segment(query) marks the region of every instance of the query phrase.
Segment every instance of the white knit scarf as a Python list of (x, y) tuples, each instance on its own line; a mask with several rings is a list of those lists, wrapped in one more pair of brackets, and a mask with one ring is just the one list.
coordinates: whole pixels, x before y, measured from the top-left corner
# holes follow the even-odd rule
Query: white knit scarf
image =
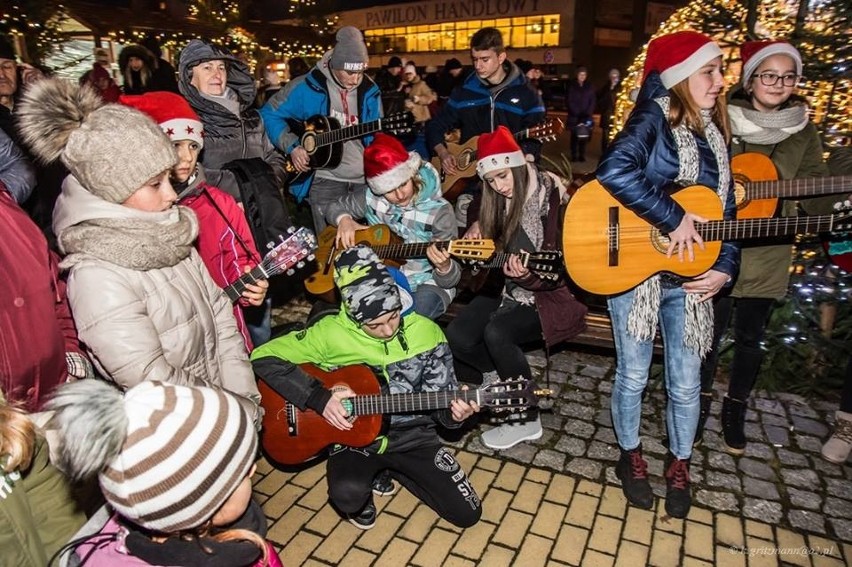
[(782, 142), (790, 136), (804, 129), (809, 121), (805, 104), (795, 104), (783, 109), (771, 112), (764, 112), (732, 103), (728, 108), (729, 115), (731, 122), (732, 134), (747, 143), (762, 145), (772, 145)]

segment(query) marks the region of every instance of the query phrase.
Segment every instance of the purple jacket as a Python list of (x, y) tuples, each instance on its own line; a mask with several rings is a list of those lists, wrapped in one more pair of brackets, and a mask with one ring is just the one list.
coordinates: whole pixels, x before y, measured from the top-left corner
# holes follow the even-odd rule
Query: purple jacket
[(578, 81), (572, 80), (569, 84), (567, 90), (567, 106), (568, 110), (567, 127), (572, 128), (581, 121), (590, 119), (594, 113), (596, 101), (596, 95), (593, 85), (587, 80), (581, 85)]

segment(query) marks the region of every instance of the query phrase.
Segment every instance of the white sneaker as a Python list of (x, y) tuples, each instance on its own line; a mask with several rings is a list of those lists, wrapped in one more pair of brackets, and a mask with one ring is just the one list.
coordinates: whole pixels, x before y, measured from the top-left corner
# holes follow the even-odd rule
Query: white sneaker
[(540, 417), (537, 415), (535, 419), (526, 421), (511, 421), (483, 433), (481, 436), (482, 443), (487, 447), (493, 449), (502, 450), (510, 448), (523, 441), (534, 440), (541, 438), (543, 432)]

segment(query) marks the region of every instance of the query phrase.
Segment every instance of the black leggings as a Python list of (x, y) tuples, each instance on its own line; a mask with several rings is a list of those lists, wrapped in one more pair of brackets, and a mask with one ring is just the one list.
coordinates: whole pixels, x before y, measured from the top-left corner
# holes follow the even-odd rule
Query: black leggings
[(725, 295), (714, 303), (714, 332), (713, 347), (703, 362), (701, 372), (702, 392), (711, 392), (719, 356), (719, 343), (733, 317), (734, 354), (730, 369), (728, 396), (738, 400), (747, 400), (757, 379), (763, 357), (763, 352), (760, 344), (764, 337), (767, 324), (776, 300), (767, 298), (733, 298)]
[(429, 445), (407, 451), (378, 454), (354, 448), (344, 448), (328, 458), (327, 475), (330, 500), (337, 509), (346, 514), (356, 514), (365, 506), (371, 494), (373, 480), (377, 473), (386, 469), (408, 490), (437, 513), (440, 517), (461, 528), (470, 527), (478, 522), (482, 513), (480, 500), (461, 466), (450, 451), (440, 446)]
[[(542, 333), (540, 320), (534, 307), (516, 303), (512, 303), (507, 307), (500, 308), (500, 299), (477, 295), (469, 304), (449, 325), (446, 330), (446, 336), (455, 359), (478, 371), (481, 383), (481, 373), (496, 370), (501, 378), (531, 378), (531, 369), (520, 345), (542, 339)], [(474, 379), (470, 382), (478, 382)]]

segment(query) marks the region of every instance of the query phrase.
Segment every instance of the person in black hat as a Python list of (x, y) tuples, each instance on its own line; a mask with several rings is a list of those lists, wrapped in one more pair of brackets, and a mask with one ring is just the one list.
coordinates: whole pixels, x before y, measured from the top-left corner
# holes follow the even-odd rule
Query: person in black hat
[(460, 85), (463, 81), (463, 64), (456, 58), (451, 58), (446, 60), (438, 79), (437, 85), (435, 89), (439, 99), (439, 105), (443, 105), (449, 97), (453, 89)]
[(398, 112), (404, 111), (405, 94), (401, 91), (403, 87), (402, 74), (403, 65), (401, 59), (397, 56), (392, 56), (386, 65), (382, 67), (376, 75), (375, 81), (382, 94), (382, 103), (386, 114), (392, 114)]

